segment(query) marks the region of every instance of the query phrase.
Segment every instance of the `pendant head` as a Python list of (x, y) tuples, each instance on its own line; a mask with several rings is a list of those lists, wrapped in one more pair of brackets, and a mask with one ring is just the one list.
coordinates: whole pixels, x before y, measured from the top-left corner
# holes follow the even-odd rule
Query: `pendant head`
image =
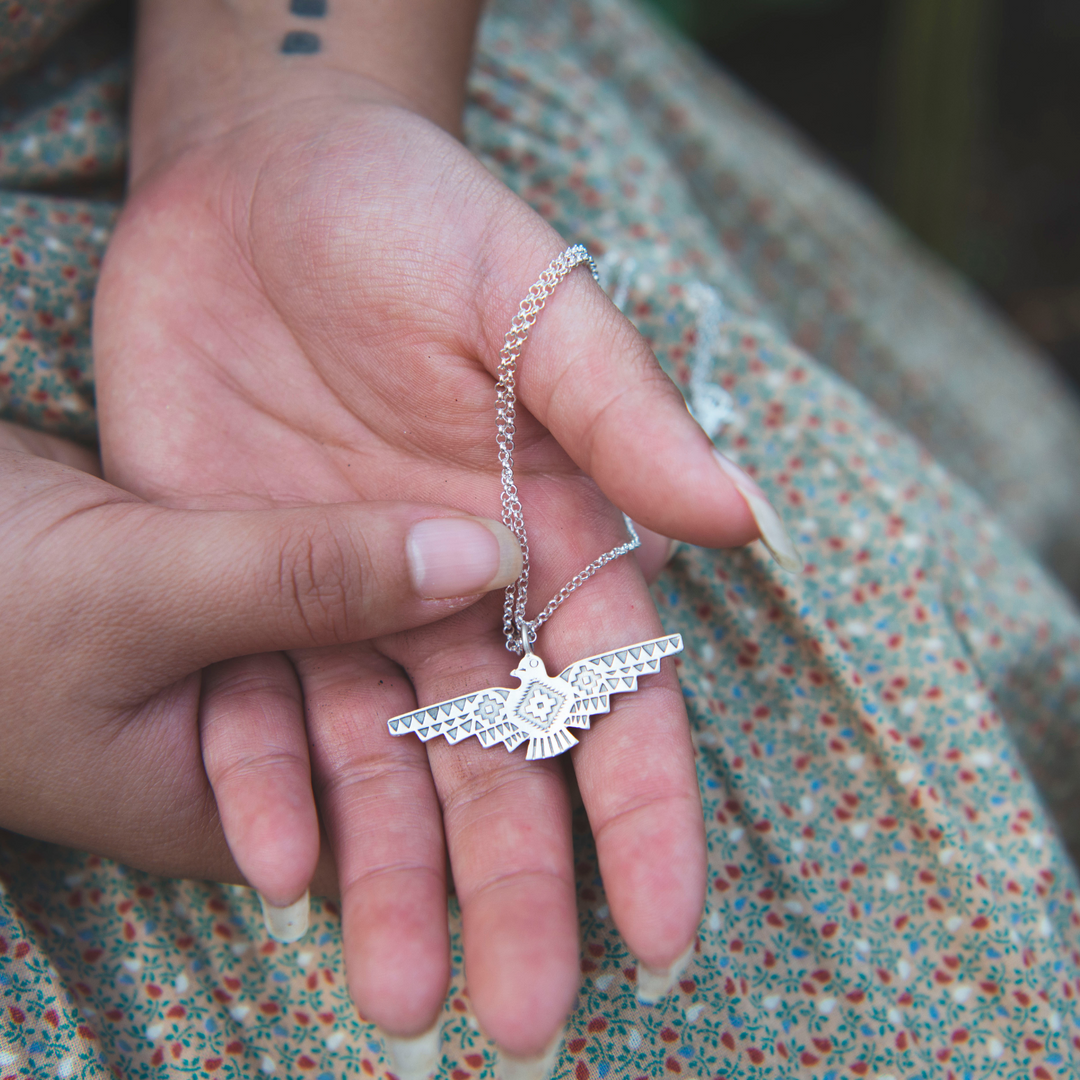
[(541, 659), (535, 653), (528, 651), (521, 658), (512, 673), (516, 677), (523, 683), (529, 678), (538, 675), (547, 676), (546, 668)]

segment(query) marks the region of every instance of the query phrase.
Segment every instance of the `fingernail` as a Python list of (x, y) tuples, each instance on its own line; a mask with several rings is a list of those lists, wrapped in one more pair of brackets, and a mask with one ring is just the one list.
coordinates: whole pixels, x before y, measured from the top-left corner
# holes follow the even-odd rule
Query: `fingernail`
[(650, 968), (639, 961), (637, 967), (637, 998), (640, 1003), (654, 1005), (664, 998), (687, 967), (694, 952), (696, 941), (692, 941), (686, 950), (666, 969), (658, 970)]
[(779, 515), (756, 482), (738, 466), (719, 451), (714, 449), (714, 454), (720, 466), (742, 495), (759, 529), (762, 541), (780, 567), (790, 573), (800, 573), (803, 568), (803, 561)]
[(562, 1048), (564, 1029), (560, 1030), (546, 1051), (534, 1058), (517, 1058), (500, 1051), (501, 1057), (499, 1072), (500, 1080), (549, 1080), (557, 1063)]
[(268, 933), (273, 939), (283, 943), (292, 943), (302, 938), (308, 929), (310, 904), (310, 893), (306, 892), (298, 901), (285, 907), (276, 907), (268, 903), (260, 892), (259, 897), (262, 908), (265, 926)]
[(438, 1067), (440, 1058), (441, 1029), (438, 1022), (427, 1031), (415, 1037), (396, 1037), (384, 1034), (384, 1040), (390, 1057), (394, 1065), (394, 1071), (401, 1080), (426, 1080), (434, 1074)]
[(665, 567), (673, 559), (678, 550), (681, 545), (680, 541), (674, 539), (670, 539), (664, 563)]
[(451, 517), (425, 520), (417, 523), (409, 531), (406, 542), (406, 554), (413, 585), (420, 596), (432, 599), (456, 597), (497, 589), (513, 583), (521, 572), (521, 553), (516, 538), (502, 523), (491, 519)]

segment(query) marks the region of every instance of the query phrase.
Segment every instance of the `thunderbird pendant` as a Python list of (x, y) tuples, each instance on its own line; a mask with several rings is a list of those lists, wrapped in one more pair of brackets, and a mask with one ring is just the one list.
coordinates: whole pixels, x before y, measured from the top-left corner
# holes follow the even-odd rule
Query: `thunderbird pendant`
[(572, 663), (556, 677), (549, 676), (542, 660), (534, 653), (526, 652), (512, 673), (521, 683), (517, 689), (493, 687), (394, 717), (388, 721), (389, 733), (396, 736), (414, 733), (424, 742), (441, 735), (452, 745), (475, 735), (485, 748), (504, 743), (509, 752), (528, 739), (527, 760), (539, 760), (563, 753), (579, 741), (568, 728), (589, 729), (591, 715), (609, 712), (611, 694), (638, 690), (637, 677), (659, 671), (661, 658), (683, 651), (682, 638), (679, 634), (639, 643)]

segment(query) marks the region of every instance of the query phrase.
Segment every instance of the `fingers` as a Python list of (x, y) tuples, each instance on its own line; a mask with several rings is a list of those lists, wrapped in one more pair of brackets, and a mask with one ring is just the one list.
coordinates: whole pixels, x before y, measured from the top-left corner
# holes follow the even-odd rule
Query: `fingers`
[[(544, 1051), (571, 1007), (578, 977), (578, 946), (567, 793), (558, 761), (527, 762), (523, 747), (508, 755), (502, 747), (485, 750), (472, 738), (453, 746), (438, 738), (428, 744), (463, 921), (469, 992), (483, 1029), (513, 1056), (533, 1057)], [(652, 971), (664, 973), (692, 946), (705, 896), (705, 843), (692, 746), (675, 672), (668, 668), (644, 679), (638, 693), (614, 698), (612, 716), (599, 718), (574, 752), (579, 785), (596, 835), (600, 867), (615, 920), (631, 948)], [(538, 650), (553, 675), (574, 660), (664, 634), (635, 562), (626, 558), (610, 565), (566, 602), (541, 632)], [(513, 687), (512, 658), (484, 618), (490, 601), (424, 633), (379, 642), (408, 672), (424, 705), (490, 686)], [(568, 524), (563, 533), (537, 530), (533, 545), (533, 611), (589, 560), (622, 537), (619, 515), (593, 502), (584, 516), (582, 492), (531, 489), (528, 501), (534, 522), (555, 521), (557, 509)]]
[[(452, 746), (438, 738), (425, 744), (442, 809), (443, 824), (462, 916), (466, 975), (470, 997), (483, 1031), (516, 1057), (533, 1057), (546, 1050), (572, 1006), (578, 982), (578, 940), (568, 796), (558, 762), (527, 762), (523, 750), (509, 755), (501, 745), (487, 751), (473, 738)], [(492, 626), (496, 605), (490, 600), (431, 630), (380, 641), (379, 648), (406, 664), (421, 703), (432, 703), (492, 685), (515, 686), (509, 673), (514, 659)]]
[(524, 753), (508, 754), (501, 746), (488, 752), (472, 741), (462, 747), (435, 746), (430, 750), (444, 808), (444, 819), (462, 917), (463, 938), (470, 994), (483, 1029), (512, 1057), (537, 1057), (544, 1052), (572, 1009), (578, 983), (579, 951), (569, 803), (561, 770), (554, 762), (525, 762)]
[[(670, 660), (664, 660), (661, 672), (645, 678), (636, 694), (625, 696), (607, 722), (601, 720), (573, 753), (575, 771), (596, 843), (598, 858), (612, 915), (631, 951), (650, 973), (665, 973), (692, 947), (704, 904), (706, 873), (704, 826), (693, 755), (680, 688)], [(609, 647), (631, 644), (642, 638), (630, 633), (631, 640), (610, 641)], [(662, 997), (674, 982), (673, 978), (654, 997)], [(639, 989), (646, 983), (639, 965)], [(662, 630), (645, 636), (662, 636)]]
[(263, 898), (268, 931), (279, 940), (297, 940), (307, 928), (307, 890), (319, 857), (319, 823), (312, 793), (302, 698), (293, 668), (281, 653), (241, 658), (209, 667), (203, 674), (200, 714), (200, 736), (203, 758), (229, 848), (246, 880)]
[[(597, 716), (571, 753), (577, 782), (595, 839), (600, 870), (612, 916), (631, 951), (650, 971), (664, 973), (692, 946), (703, 908), (706, 884), (706, 854), (704, 825), (688, 722), (673, 661), (665, 660), (659, 673), (640, 678), (637, 692), (613, 695), (610, 716)], [(538, 647), (553, 672), (580, 658), (663, 636), (664, 630), (635, 562), (624, 558), (604, 569), (604, 580), (573, 594), (541, 633)]]
[[(682, 395), (663, 372), (644, 339), (590, 278), (586, 268), (578, 268), (554, 291), (522, 351), (518, 384), (521, 400), (584, 472), (593, 478), (610, 500), (648, 529), (706, 547), (738, 546), (763, 534), (771, 549), (786, 551), (791, 544), (775, 510), (763, 529), (759, 509), (715, 454), (711, 441), (688, 413)], [(531, 235), (533, 246), (515, 245), (504, 252), (495, 249), (486, 270), (482, 314), (490, 371), (516, 307), (546, 264), (560, 250), (557, 236), (525, 209), (510, 235)]]
[(341, 894), (344, 944), (350, 991), (361, 1014), (396, 1039), (409, 1039), (429, 1031), (440, 1013), (449, 980), (449, 943), (446, 900), (445, 856), (440, 811), (423, 746), (414, 739), (390, 739), (385, 720), (416, 706), (411, 687), (399, 668), (365, 646), (295, 652), (292, 657), (303, 682), (315, 789), (327, 835), (336, 858)]
[[(439, 738), (428, 744), (461, 911), (470, 995), (484, 1030), (515, 1057), (541, 1054), (565, 1019), (578, 983), (577, 921), (567, 793), (558, 761), (526, 761), (524, 747), (509, 755), (499, 746), (487, 751), (472, 739), (451, 746)], [(610, 717), (597, 717), (595, 729), (581, 733), (574, 763), (597, 841), (597, 851), (613, 916), (635, 954), (654, 972), (669, 970), (693, 943), (704, 900), (705, 872), (704, 827), (686, 715), (673, 669), (646, 677), (637, 693), (615, 698)], [(664, 634), (633, 559), (620, 559), (570, 597), (541, 633), (538, 649), (552, 675), (574, 660)], [(512, 658), (484, 618), (486, 603), (449, 620), (436, 642), (414, 652), (414, 634), (379, 643), (407, 668), (421, 703), (432, 703), (489, 686), (513, 687)], [(620, 515), (587, 498), (583, 488), (529, 490), (533, 521), (548, 522), (560, 511), (569, 526), (558, 534), (538, 529), (534, 543), (534, 610), (590, 559), (622, 537)]]
[(133, 654), (144, 660), (147, 640), (155, 641), (148, 677), (157, 679), (239, 655), (351, 641), (436, 620), (475, 601), (480, 593), (510, 583), (520, 570), (520, 554), (514, 537), (498, 522), (463, 516), (442, 508), (396, 503), (239, 512), (165, 510), (132, 501), (93, 507), (88, 514), (69, 515), (54, 523), (44, 544), (52, 549), (51, 561), (38, 554), (37, 566), (73, 566), (70, 551), (78, 550), (80, 571), (71, 585), (74, 601), (65, 610), (92, 612), (103, 664), (128, 663)]

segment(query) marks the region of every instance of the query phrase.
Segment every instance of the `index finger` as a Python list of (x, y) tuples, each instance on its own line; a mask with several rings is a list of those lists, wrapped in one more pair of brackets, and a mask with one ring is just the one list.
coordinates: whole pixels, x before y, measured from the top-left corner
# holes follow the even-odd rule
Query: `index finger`
[[(706, 547), (731, 547), (748, 543), (763, 531), (740, 489), (715, 456), (711, 441), (689, 414), (681, 393), (661, 368), (644, 338), (601, 290), (584, 267), (578, 267), (557, 286), (523, 346), (517, 387), (522, 403), (614, 504), (653, 531)], [(513, 313), (541, 271), (563, 246), (556, 233), (523, 204), (520, 221), (508, 232), (530, 240), (507, 249), (493, 245), (482, 268), (480, 310), (488, 363), (494, 363)]]

